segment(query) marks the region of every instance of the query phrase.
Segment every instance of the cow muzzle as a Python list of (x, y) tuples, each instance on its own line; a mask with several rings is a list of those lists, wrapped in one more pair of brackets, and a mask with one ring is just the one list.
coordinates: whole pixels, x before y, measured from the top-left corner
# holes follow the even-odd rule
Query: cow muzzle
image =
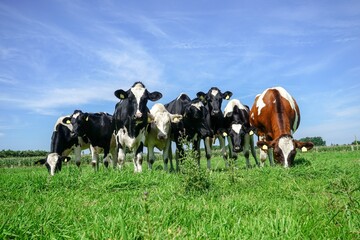
[(135, 118), (138, 119), (142, 117), (142, 114), (138, 109), (135, 114)]
[(242, 151), (242, 147), (240, 146), (234, 146), (234, 150), (233, 148), (234, 152), (238, 153)]
[(161, 133), (160, 132), (157, 136), (157, 137), (159, 140), (163, 140), (167, 139), (167, 134)]

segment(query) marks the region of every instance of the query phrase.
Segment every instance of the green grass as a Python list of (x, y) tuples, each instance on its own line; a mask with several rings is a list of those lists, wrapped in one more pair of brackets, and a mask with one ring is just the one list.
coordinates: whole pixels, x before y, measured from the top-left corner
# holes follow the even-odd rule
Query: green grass
[[(270, 167), (245, 169), (245, 161), (242, 156), (237, 168), (226, 170), (222, 159), (215, 158), (212, 165), (215, 169), (211, 172), (201, 171), (195, 174), (196, 170), (170, 174), (159, 170), (162, 164), (158, 159), (152, 171), (148, 171), (144, 162), (144, 173), (134, 174), (131, 162), (122, 172), (101, 168), (96, 174), (88, 164), (82, 165), (80, 170), (72, 164), (63, 167), (63, 171), (53, 177), (49, 176), (45, 167), (24, 167), (0, 168), (0, 239), (234, 239), (360, 239), (360, 151), (336, 152), (312, 152), (297, 154), (296, 165), (292, 168)], [(189, 182), (198, 180), (207, 181), (204, 189), (195, 188), (188, 192)], [(206, 161), (202, 160), (202, 169), (205, 169)]]

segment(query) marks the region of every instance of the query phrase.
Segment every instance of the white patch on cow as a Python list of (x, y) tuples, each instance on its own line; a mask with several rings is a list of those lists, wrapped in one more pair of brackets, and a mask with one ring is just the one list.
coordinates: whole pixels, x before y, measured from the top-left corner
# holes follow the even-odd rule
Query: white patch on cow
[(71, 132), (73, 128), (72, 124), (67, 124), (63, 122), (63, 119), (71, 116), (68, 115), (66, 116), (62, 116), (58, 118), (54, 126), (54, 130), (52, 131), (56, 131), (58, 125), (60, 124), (67, 127)]
[(231, 126), (235, 133), (240, 134), (240, 129), (241, 131), (242, 125), (240, 124), (232, 124), (232, 126)]
[(286, 136), (279, 139), (279, 147), (282, 151), (284, 158), (284, 167), (289, 167), (288, 158), (289, 155), (292, 150), (294, 149), (293, 138), (291, 137)]
[(200, 108), (204, 106), (202, 102), (200, 100), (199, 102), (191, 104), (191, 105), (195, 107), (199, 110), (202, 109)]
[(176, 100), (179, 100), (180, 99), (182, 95), (187, 95), (184, 93), (180, 93), (180, 94), (177, 98)]
[(50, 167), (50, 175), (53, 176), (54, 176), (55, 172), (56, 163), (57, 163), (59, 159), (59, 155), (56, 153), (52, 153), (48, 154), (47, 158), (47, 162)]
[(239, 109), (246, 110), (248, 109), (237, 99), (233, 99), (229, 101), (224, 110), (224, 116), (228, 116), (226, 115), (230, 113), (233, 112), (234, 107), (237, 106)]
[(269, 89), (267, 89), (261, 94), (256, 96), (260, 96), (257, 99), (256, 104), (257, 109), (258, 107), (258, 115), (260, 115), (262, 108), (266, 106), (265, 101), (264, 103), (263, 98)]
[(141, 117), (141, 113), (139, 109), (140, 102), (141, 98), (144, 94), (146, 89), (144, 88), (142, 84), (138, 83), (135, 86), (130, 89), (131, 91), (134, 95), (136, 99), (137, 105), (136, 116)]
[(214, 97), (220, 92), (218, 90), (214, 89), (211, 91), (211, 95), (213, 95)]

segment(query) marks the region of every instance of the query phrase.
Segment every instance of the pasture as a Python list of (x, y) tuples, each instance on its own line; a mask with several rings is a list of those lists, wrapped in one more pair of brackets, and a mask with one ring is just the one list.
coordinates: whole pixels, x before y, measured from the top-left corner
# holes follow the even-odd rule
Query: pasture
[(182, 173), (167, 173), (161, 170), (163, 161), (157, 159), (151, 172), (143, 162), (144, 172), (140, 174), (133, 174), (133, 164), (128, 161), (126, 168), (121, 171), (108, 170), (101, 167), (99, 172), (95, 173), (89, 164), (82, 164), (80, 171), (74, 164), (64, 166), (62, 172), (50, 178), (44, 166), (14, 166), (0, 168), (0, 205), (0, 239), (7, 239), (360, 239), (360, 151), (333, 151), (312, 151), (305, 153), (298, 152), (294, 168), (270, 167), (245, 169), (245, 158), (240, 157), (237, 167), (232, 164), (229, 169), (225, 169), (223, 160), (216, 156), (212, 161), (213, 171), (206, 171), (206, 160), (202, 159), (201, 170), (195, 169), (190, 156), (185, 162)]

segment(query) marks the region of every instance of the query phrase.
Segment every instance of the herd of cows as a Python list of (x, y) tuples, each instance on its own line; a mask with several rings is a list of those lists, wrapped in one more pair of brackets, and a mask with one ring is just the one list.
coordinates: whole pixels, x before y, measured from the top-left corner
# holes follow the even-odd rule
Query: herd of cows
[[(227, 158), (236, 158), (238, 153), (243, 152), (248, 166), (250, 166), (249, 157), (250, 151), (257, 165), (261, 166), (268, 156), (272, 166), (274, 161), (286, 167), (292, 166), (296, 153), (296, 148), (305, 151), (310, 150), (314, 145), (310, 142), (301, 142), (293, 139), (292, 135), (298, 128), (300, 121), (300, 112), (297, 104), (293, 97), (284, 89), (280, 87), (270, 88), (257, 96), (251, 109), (236, 99), (230, 100), (233, 92), (227, 91), (222, 93), (220, 89), (213, 87), (206, 93), (198, 92), (196, 98), (190, 99), (188, 95), (182, 93), (174, 100), (166, 104), (157, 103), (149, 110), (147, 106), (148, 101), (156, 101), (162, 98), (162, 93), (155, 91), (150, 93), (142, 82), (135, 82), (131, 88), (127, 91), (120, 89), (113, 92), (120, 101), (116, 104), (113, 116), (106, 113), (89, 113), (76, 110), (70, 116), (63, 116), (58, 119), (55, 125), (51, 140), (51, 150), (47, 157), (36, 162), (46, 165), (51, 176), (60, 170), (64, 161), (70, 160), (69, 153), (74, 152), (76, 165), (80, 166), (81, 158), (81, 150), (90, 148), (92, 156), (92, 164), (96, 170), (99, 166), (99, 153), (104, 152), (103, 162), (106, 167), (112, 162), (114, 168), (122, 168), (125, 163), (126, 153), (130, 151), (134, 153), (133, 163), (135, 172), (142, 172), (143, 147), (147, 147), (147, 162), (150, 169), (155, 160), (154, 147), (163, 152), (164, 168), (168, 172), (168, 163), (170, 163), (170, 170), (174, 170), (171, 145), (175, 141), (176, 149), (176, 170), (179, 170), (179, 162), (184, 156), (184, 142), (191, 142), (197, 157), (198, 164), (200, 164), (200, 140), (204, 141), (207, 164), (207, 168), (211, 168), (212, 143), (218, 138), (223, 158), (227, 164)], [(260, 149), (260, 163), (256, 156), (253, 137), (254, 133), (259, 137), (257, 145)], [(222, 100), (228, 100), (227, 105), (222, 113)], [(229, 151), (226, 150), (225, 140), (227, 140)]]

